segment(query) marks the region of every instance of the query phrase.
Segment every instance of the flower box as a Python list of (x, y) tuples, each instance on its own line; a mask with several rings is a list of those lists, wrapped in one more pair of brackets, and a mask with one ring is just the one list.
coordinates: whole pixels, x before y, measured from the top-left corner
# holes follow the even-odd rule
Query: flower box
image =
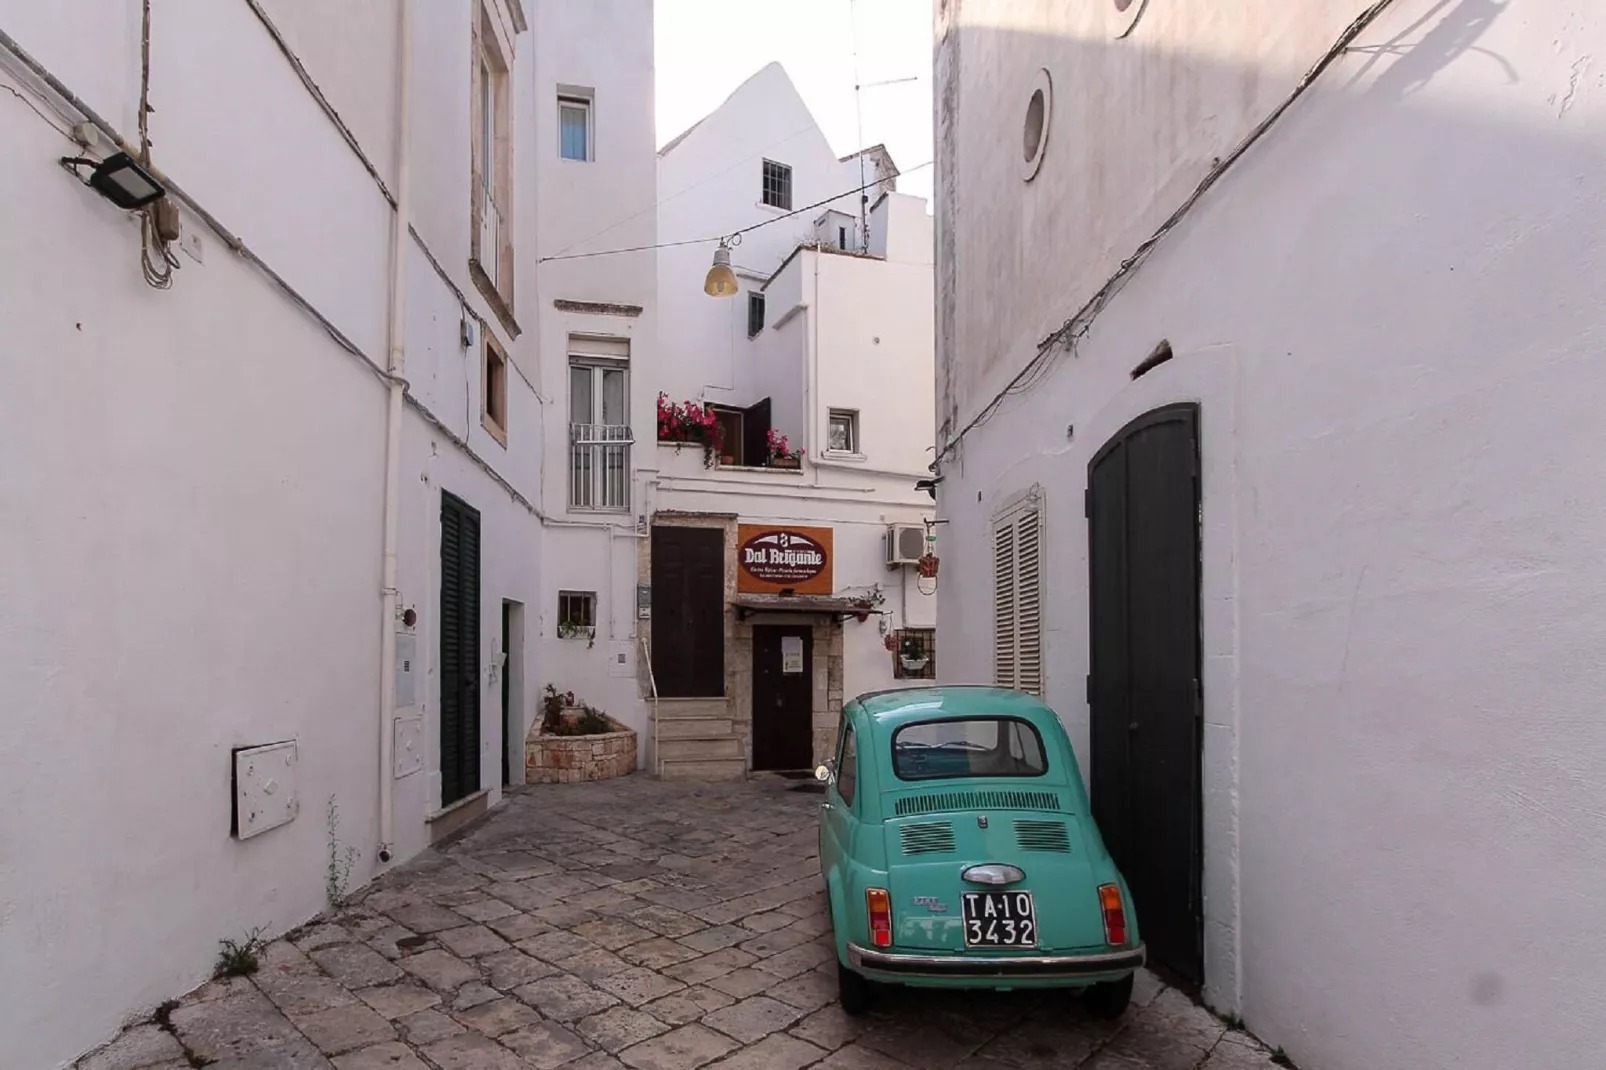
[(801, 468), (801, 457), (795, 456), (789, 457), (772, 457), (769, 461), (769, 467), (780, 469), (788, 469), (795, 470)]

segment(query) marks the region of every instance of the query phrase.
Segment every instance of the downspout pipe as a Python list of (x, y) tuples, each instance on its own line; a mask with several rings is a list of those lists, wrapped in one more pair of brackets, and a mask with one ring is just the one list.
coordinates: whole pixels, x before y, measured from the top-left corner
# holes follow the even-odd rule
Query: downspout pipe
[(379, 839), (376, 856), (382, 865), (393, 858), (394, 717), (396, 697), (397, 634), (399, 593), (397, 585), (400, 501), (401, 435), (404, 402), (406, 265), (409, 237), (411, 77), (412, 73), (412, 35), (411, 0), (399, 0), (399, 83), (396, 204), (393, 223), (389, 308), (387, 370), (389, 376), (386, 423), (381, 616), (382, 635), (379, 726)]

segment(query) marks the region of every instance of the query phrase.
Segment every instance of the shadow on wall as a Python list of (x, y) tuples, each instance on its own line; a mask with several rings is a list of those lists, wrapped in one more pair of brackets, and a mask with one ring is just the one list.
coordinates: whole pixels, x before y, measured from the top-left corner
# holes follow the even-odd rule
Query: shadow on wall
[[(938, 307), (938, 422), (947, 440), (1027, 362), (1040, 343), (1092, 297), (1261, 121), (1289, 99), (1301, 78), (1346, 29), (1354, 15), (1327, 14), (1327, 24), (1310, 30), (1311, 16), (1278, 16), (1302, 27), (1270, 52), (1275, 60), (1257, 67), (1237, 66), (1202, 47), (1153, 41), (1168, 28), (1163, 11), (1150, 11), (1130, 40), (1060, 36), (965, 24), (948, 30), (936, 49), (939, 161), (965, 161), (962, 178), (942, 164), (937, 181)], [(1520, 62), (1479, 43), (1511, 0), (1439, 0), (1419, 15), (1405, 12), (1412, 0), (1395, 0), (1275, 126), (1277, 133), (1343, 97), (1369, 119), (1380, 97), (1400, 101), (1412, 110), (1387, 116), (1392, 127), (1414, 126), (1437, 142), (1525, 141), (1545, 135), (1440, 101), (1429, 105), (1423, 92), (1446, 67), (1468, 52), (1485, 58), (1502, 85), (1521, 84)], [(1032, 79), (1041, 67), (1055, 76), (1041, 165), (1032, 181), (1023, 181), (1023, 134)], [(975, 295), (961, 324), (952, 302)], [(982, 354), (964, 366), (949, 361), (949, 352)], [(1257, 165), (1252, 152), (1230, 169), (1234, 174)], [(964, 18), (986, 4), (950, 4)], [(1015, 295), (1012, 302), (992, 302), (982, 296), (996, 291)], [(1390, 34), (1382, 44), (1363, 43), (1381, 32)], [(989, 71), (987, 88), (972, 71)]]
[[(1248, 1025), (1320, 1067), (1527, 1065), (1583, 1065), (1592, 1004), (1601, 994), (1602, 937), (1589, 918), (1603, 852), (1586, 830), (1606, 809), (1606, 740), (1587, 710), (1599, 664), (1570, 657), (1581, 635), (1598, 639), (1601, 617), (1570, 599), (1560, 570), (1606, 522), (1586, 408), (1602, 390), (1584, 366), (1599, 355), (1598, 271), (1606, 238), (1606, 84), (1588, 59), (1606, 48), (1606, 30), (1567, 0), (1528, 3), (1518, 19), (1496, 0), (1398, 0), (1160, 244), (1107, 320), (1094, 321), (1082, 358), (1051, 390), (1040, 366), (964, 451), (943, 510), (982, 547), (980, 491), (1012, 466), (1065, 448), (1068, 421), (1081, 433), (1104, 399), (1149, 388), (1210, 344), (1234, 346), (1244, 379), (1246, 561), (1244, 619), (1260, 646), (1242, 645), (1247, 700), (1242, 787), (1242, 989)], [(1116, 42), (961, 26), (939, 45), (939, 420), (961, 428), (1028, 365), (1042, 338), (1070, 318), (1261, 119), (1272, 113), (1354, 13), (1320, 30), (1267, 36), (1288, 62), (1259, 72), (1183, 42), (1160, 58), (1153, 39), (1185, 17), (1154, 4), (1133, 39)], [(1023, 180), (1020, 134), (1032, 76), (1042, 66), (1056, 76), (1045, 158), (1032, 182)], [(1326, 598), (1347, 582), (1373, 622), (1325, 644)], [(1542, 947), (1507, 921), (1514, 889), (1566, 946)], [(1162, 334), (1176, 343), (1176, 359), (1134, 386), (1130, 371)], [(948, 582), (971, 611), (988, 604), (987, 577), (979, 570)], [(952, 643), (955, 676), (984, 675), (985, 644)], [(1105, 358), (1111, 340), (1139, 318), (1148, 333), (1118, 366)], [(1079, 500), (1086, 472), (1065, 464), (1052, 493)], [(1068, 557), (1051, 584), (1085, 585), (1085, 561)], [(1289, 701), (1326, 688), (1315, 713)], [(1082, 689), (1081, 675), (1066, 671), (1060, 697)], [(1482, 614), (1471, 625), (1452, 618), (1445, 605)]]

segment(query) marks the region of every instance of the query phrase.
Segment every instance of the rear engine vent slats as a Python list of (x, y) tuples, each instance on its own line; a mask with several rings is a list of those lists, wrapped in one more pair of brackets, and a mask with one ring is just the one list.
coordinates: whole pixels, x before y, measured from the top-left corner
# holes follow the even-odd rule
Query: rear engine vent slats
[(952, 825), (946, 822), (933, 822), (902, 826), (901, 830), (902, 850), (905, 855), (915, 855), (939, 853), (952, 853), (955, 849), (955, 838)]
[(1022, 820), (1015, 822), (1017, 845), (1022, 851), (1069, 853), (1071, 848), (1067, 829), (1063, 821), (1040, 821)]
[(977, 809), (998, 810), (1025, 810), (1062, 811), (1061, 801), (1057, 794), (1049, 792), (987, 790), (989, 791), (955, 792), (904, 797), (897, 800), (895, 811), (896, 817)]

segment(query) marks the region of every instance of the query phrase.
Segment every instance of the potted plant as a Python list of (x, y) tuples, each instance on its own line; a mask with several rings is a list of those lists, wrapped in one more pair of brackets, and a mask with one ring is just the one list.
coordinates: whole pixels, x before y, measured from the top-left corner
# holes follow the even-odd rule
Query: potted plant
[(800, 468), (804, 450), (800, 449), (793, 451), (790, 447), (788, 437), (771, 428), (768, 433), (768, 452), (767, 465), (774, 468), (791, 469)]
[(657, 440), (662, 443), (681, 444), (698, 444), (703, 448), (705, 467), (713, 468), (721, 458), (721, 448), (723, 444), (723, 431), (714, 412), (707, 407), (691, 401), (676, 403), (671, 401), (666, 393), (660, 392), (657, 401)]
[(899, 661), (906, 672), (921, 672), (925, 670), (931, 658), (914, 635), (903, 636), (900, 646)]

